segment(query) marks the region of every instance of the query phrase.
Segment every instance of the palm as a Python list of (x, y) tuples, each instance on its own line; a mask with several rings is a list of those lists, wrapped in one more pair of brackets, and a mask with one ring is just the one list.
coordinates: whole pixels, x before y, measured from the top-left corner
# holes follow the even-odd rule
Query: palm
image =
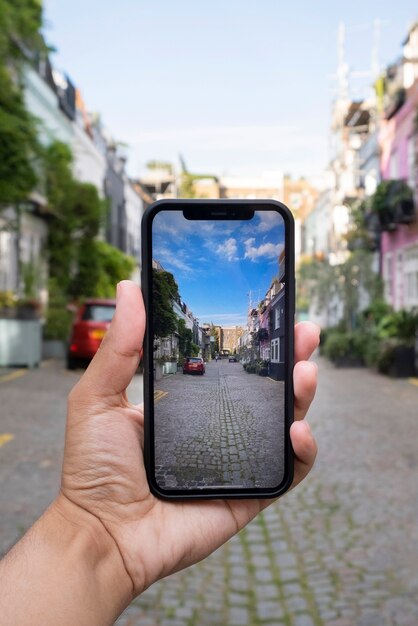
[[(70, 395), (62, 483), (62, 494), (76, 505), (89, 512), (101, 521), (116, 543), (137, 593), (159, 578), (200, 560), (219, 546), (247, 523), (270, 501), (254, 500), (212, 500), (183, 503), (174, 503), (157, 500), (150, 492), (146, 478), (143, 460), (143, 411), (127, 402), (125, 391), (137, 367), (144, 330), (145, 318), (139, 290), (133, 283), (124, 282), (124, 295), (118, 299), (117, 312), (108, 333), (92, 363)], [(315, 392), (316, 378), (312, 367), (303, 360), (309, 357), (318, 340), (318, 332), (308, 325), (295, 333), (297, 360), (302, 360), (295, 368), (295, 419), (303, 419)], [(294, 485), (301, 481), (310, 470), (316, 453), (314, 442), (306, 430), (296, 423), (292, 427), (291, 435), (296, 457)]]
[[(125, 562), (130, 564), (129, 571), (136, 588), (141, 589), (157, 578), (166, 575), (202, 558), (214, 550), (242, 527), (260, 511), (262, 504), (260, 500), (194, 502), (183, 504), (160, 501), (150, 493), (144, 470), (142, 446), (143, 431), (141, 410), (122, 401), (120, 407), (92, 415), (86, 420), (70, 413), (62, 478), (62, 493), (75, 504), (90, 512), (101, 520), (116, 542)], [(150, 572), (146, 580), (142, 580), (141, 571)], [(145, 535), (148, 539), (145, 547), (142, 539)]]

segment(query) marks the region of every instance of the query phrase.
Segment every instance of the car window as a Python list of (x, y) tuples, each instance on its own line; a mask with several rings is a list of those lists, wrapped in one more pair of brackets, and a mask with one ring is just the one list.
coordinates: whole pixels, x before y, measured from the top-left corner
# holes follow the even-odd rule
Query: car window
[(88, 321), (107, 322), (111, 321), (115, 312), (116, 307), (113, 305), (86, 305), (82, 318), (84, 320)]
[(193, 363), (200, 363), (202, 361), (201, 358), (187, 358), (188, 362)]

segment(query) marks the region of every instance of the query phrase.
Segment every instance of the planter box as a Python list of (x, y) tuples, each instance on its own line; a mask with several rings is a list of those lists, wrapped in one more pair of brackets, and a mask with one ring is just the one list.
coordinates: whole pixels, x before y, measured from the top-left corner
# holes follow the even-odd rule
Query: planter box
[(173, 362), (169, 361), (168, 362), (164, 362), (162, 366), (162, 373), (163, 375), (174, 374), (177, 372), (177, 362)]
[(35, 320), (9, 319), (0, 319), (0, 366), (4, 367), (13, 366), (26, 366), (32, 368), (38, 366), (41, 360), (41, 324), (39, 319)]
[(415, 362), (415, 351), (414, 347), (396, 346), (393, 353), (393, 361), (390, 366), (388, 374), (393, 377), (397, 377), (401, 378), (406, 377), (413, 377), (416, 375)]
[(408, 200), (406, 199), (398, 203), (396, 209), (397, 221), (402, 224), (409, 224), (415, 221), (415, 207), (413, 199)]

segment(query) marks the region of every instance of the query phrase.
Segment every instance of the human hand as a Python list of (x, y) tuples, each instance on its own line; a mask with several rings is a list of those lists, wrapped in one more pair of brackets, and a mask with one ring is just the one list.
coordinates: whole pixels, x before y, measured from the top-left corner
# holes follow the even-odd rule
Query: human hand
[[(157, 580), (196, 562), (208, 555), (242, 528), (273, 500), (260, 499), (171, 502), (159, 500), (150, 493), (143, 464), (143, 408), (130, 404), (125, 392), (137, 368), (141, 353), (145, 324), (145, 314), (140, 290), (134, 283), (124, 281), (118, 285), (116, 314), (109, 330), (91, 364), (70, 394), (61, 492), (54, 505), (66, 519), (84, 520), (76, 523), (87, 523), (90, 515), (97, 529), (97, 519), (121, 557), (122, 574), (133, 598)], [(293, 487), (300, 483), (310, 471), (316, 455), (316, 445), (304, 418), (316, 391), (317, 366), (307, 361), (318, 344), (319, 336), (318, 327), (309, 323), (297, 324), (295, 331), (295, 366), (294, 370), (295, 420), (291, 428), (291, 438), (296, 457)]]

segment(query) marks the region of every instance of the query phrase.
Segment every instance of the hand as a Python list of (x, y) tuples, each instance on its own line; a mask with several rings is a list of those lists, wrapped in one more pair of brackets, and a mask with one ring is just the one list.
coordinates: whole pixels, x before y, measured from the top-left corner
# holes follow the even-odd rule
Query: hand
[[(143, 461), (143, 410), (128, 401), (125, 391), (137, 368), (142, 348), (145, 323), (145, 314), (140, 290), (134, 283), (124, 281), (118, 285), (116, 313), (109, 330), (90, 366), (70, 394), (61, 493), (54, 505), (68, 518), (82, 510), (100, 521), (120, 554), (133, 597), (158, 579), (190, 565), (207, 556), (242, 528), (264, 508), (270, 504), (272, 500), (214, 500), (174, 503), (158, 500), (149, 491)], [(308, 426), (303, 420), (315, 394), (317, 366), (306, 361), (318, 344), (319, 334), (317, 327), (309, 322), (296, 325), (295, 343), (296, 363), (294, 370), (295, 421), (291, 428), (291, 437), (296, 457), (293, 487), (303, 480), (312, 467), (316, 454), (316, 445)]]

